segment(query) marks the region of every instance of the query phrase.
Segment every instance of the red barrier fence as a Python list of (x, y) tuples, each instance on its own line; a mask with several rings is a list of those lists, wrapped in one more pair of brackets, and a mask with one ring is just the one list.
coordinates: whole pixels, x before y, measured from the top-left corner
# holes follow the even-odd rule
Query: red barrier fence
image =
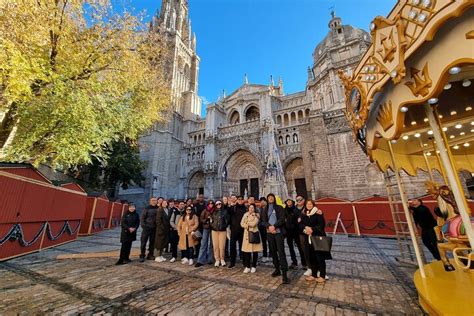
[(98, 197), (87, 197), (86, 209), (83, 221), (82, 221), (79, 234), (82, 235), (86, 235), (98, 232), (108, 228), (109, 208), (109, 201), (106, 196), (100, 196)]
[(108, 224), (107, 228), (111, 228), (118, 227), (120, 224), (121, 219), (125, 206), (126, 205), (118, 202), (111, 202), (113, 201), (109, 202), (108, 220)]
[[(344, 226), (349, 234), (384, 236), (395, 236), (395, 231), (392, 214), (389, 202), (387, 197), (380, 197), (376, 196), (354, 201), (350, 201), (333, 198), (323, 198), (316, 201), (316, 206), (324, 211), (326, 222), (326, 232), (333, 232), (336, 224), (336, 219), (339, 212), (342, 213), (340, 217)], [(424, 204), (431, 210), (434, 216), (434, 209), (438, 203), (429, 196), (421, 197)], [(468, 205), (471, 210), (474, 210), (474, 200), (468, 200)], [(339, 223), (336, 233), (343, 232), (342, 228)], [(400, 221), (406, 221), (404, 214), (400, 216)], [(400, 203), (398, 211), (403, 211), (403, 207)]]
[(77, 190), (54, 186), (38, 172), (30, 168), (1, 168), (0, 173), (0, 261), (10, 258), (61, 244), (76, 239), (81, 221), (84, 215), (86, 200), (86, 194)]

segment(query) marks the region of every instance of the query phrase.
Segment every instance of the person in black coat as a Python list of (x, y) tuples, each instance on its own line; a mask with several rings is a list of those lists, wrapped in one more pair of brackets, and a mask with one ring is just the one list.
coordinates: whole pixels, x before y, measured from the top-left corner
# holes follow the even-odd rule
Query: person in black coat
[(324, 283), (326, 275), (326, 260), (332, 259), (330, 252), (319, 251), (315, 251), (313, 245), (312, 245), (310, 236), (326, 236), (325, 230), (325, 219), (322, 211), (317, 208), (312, 200), (307, 200), (305, 210), (301, 215), (298, 221), (300, 232), (307, 236), (305, 243), (309, 252), (309, 266), (313, 274), (305, 277), (307, 281), (315, 281), (319, 283)]
[(140, 220), (139, 215), (135, 212), (136, 208), (134, 204), (130, 204), (127, 212), (125, 212), (121, 220), (121, 234), (120, 238), (121, 246), (120, 255), (119, 259), (116, 264), (117, 265), (125, 264), (131, 262), (129, 258), (132, 244), (136, 239), (136, 232), (140, 224)]
[(295, 251), (295, 245), (296, 243), (300, 256), (302, 265), (306, 267), (306, 262), (303, 251), (301, 245), (299, 235), (298, 223), (297, 221), (300, 215), (300, 213), (295, 206), (294, 201), (288, 198), (285, 202), (285, 214), (286, 222), (285, 226), (286, 230), (286, 237), (292, 263), (288, 269), (293, 269), (297, 268), (298, 263)]
[(156, 229), (155, 248), (158, 252), (158, 256), (154, 261), (161, 262), (167, 261), (163, 256), (164, 249), (168, 247), (169, 241), (169, 237), (171, 229), (170, 221), (171, 215), (171, 210), (168, 205), (168, 201), (164, 200), (161, 205), (157, 212), (156, 219)]
[(423, 205), (422, 199), (414, 199), (409, 202), (409, 206), (413, 213), (413, 217), (415, 224), (421, 228), (421, 235), (423, 243), (429, 250), (435, 259), (441, 260), (440, 254), (437, 245), (437, 238), (436, 233), (434, 229), (437, 225), (437, 222), (427, 206)]
[(282, 275), (282, 280), (283, 284), (288, 284), (289, 280), (287, 276), (288, 265), (287, 263), (284, 244), (285, 228), (285, 215), (284, 210), (280, 205), (276, 204), (276, 199), (274, 194), (271, 193), (267, 195), (267, 205), (262, 212), (261, 217), (262, 226), (266, 228), (268, 242), (273, 261), (273, 263), (275, 270), (272, 274), (272, 277), (276, 277)]
[(147, 260), (154, 260), (154, 248), (156, 228), (156, 216), (158, 208), (158, 198), (151, 198), (149, 206), (143, 210), (140, 216), (140, 223), (142, 227), (141, 240), (141, 245), (140, 262), (145, 262), (145, 257), (146, 245), (149, 241)]
[(237, 205), (232, 206), (228, 209), (230, 220), (231, 237), (230, 240), (230, 264), (227, 268), (231, 268), (235, 267), (236, 260), (237, 254), (236, 248), (238, 242), (239, 246), (239, 254), (242, 260), (242, 246), (244, 230), (241, 225), (241, 221), (244, 215), (247, 211), (244, 202), (243, 196), (239, 196), (237, 199)]

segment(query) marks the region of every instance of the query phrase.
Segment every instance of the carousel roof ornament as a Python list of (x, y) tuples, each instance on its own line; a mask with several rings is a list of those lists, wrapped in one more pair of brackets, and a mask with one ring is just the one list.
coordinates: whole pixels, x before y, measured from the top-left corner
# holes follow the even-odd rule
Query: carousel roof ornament
[[(433, 40), (439, 30), (452, 18), (460, 15), (474, 5), (474, 1), (428, 0), (412, 0), (408, 1), (400, 1), (386, 18), (379, 16), (374, 19), (370, 25), (373, 42), (352, 75), (340, 71), (339, 75), (346, 90), (346, 117), (356, 139), (359, 135), (359, 131), (365, 127), (371, 112), (380, 108), (383, 113), (379, 115), (384, 125), (379, 125), (379, 130), (371, 132), (369, 127), (366, 136), (373, 139), (366, 139), (367, 148), (363, 148), (369, 153), (376, 147), (374, 139), (377, 132), (381, 135), (389, 134), (391, 139), (398, 138), (403, 128), (403, 119), (398, 113), (407, 107), (399, 102), (395, 103), (394, 100), (385, 100), (377, 102), (377, 94), (387, 86), (396, 87), (401, 83), (411, 91), (416, 100), (409, 100), (419, 102), (429, 95), (433, 94), (437, 88), (434, 83), (433, 65), (429, 63), (415, 66), (410, 62), (410, 58), (419, 54), (425, 43)], [(387, 122), (388, 114), (386, 110), (390, 101), (392, 105), (392, 122)], [(465, 40), (472, 37), (473, 29), (465, 34)], [(372, 116), (377, 118), (377, 113)]]

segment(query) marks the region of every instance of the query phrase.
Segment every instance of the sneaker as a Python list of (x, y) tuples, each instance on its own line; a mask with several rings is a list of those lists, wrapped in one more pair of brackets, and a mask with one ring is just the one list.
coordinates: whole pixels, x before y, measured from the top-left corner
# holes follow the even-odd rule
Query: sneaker
[(124, 262), (126, 264), (130, 263), (133, 261), (129, 259), (125, 259)]
[(187, 264), (188, 263), (188, 259), (187, 258), (183, 258), (181, 261), (182, 264)]
[(252, 267), (250, 271), (251, 273), (255, 273), (256, 272), (256, 268), (254, 267)]
[(307, 269), (305, 273), (304, 272), (304, 276), (311, 276), (312, 274), (312, 270), (311, 269)]
[(117, 265), (121, 265), (125, 264), (125, 262), (121, 260), (118, 261), (114, 264)]
[(143, 263), (145, 260), (145, 258), (144, 257), (140, 257), (139, 260), (139, 262)]
[(226, 264), (225, 260), (221, 260), (221, 265), (222, 267), (226, 266)]
[(261, 263), (266, 263), (267, 261), (267, 257), (262, 257), (261, 261), (263, 262)]
[(244, 273), (246, 274), (250, 272), (251, 270), (250, 269), (246, 267), (243, 272)]
[(172, 263), (176, 261), (176, 258), (172, 257), (174, 258), (171, 258), (170, 263)]
[(193, 259), (190, 259), (188, 262), (188, 263), (191, 267), (193, 264)]
[(161, 256), (160, 257), (163, 263), (164, 262), (168, 260), (164, 257), (162, 256)]
[(275, 270), (271, 275), (272, 277), (276, 277), (281, 275), (281, 271), (279, 270)]
[[(215, 267), (219, 267), (220, 266), (220, 262), (218, 261), (216, 261), (214, 265)], [(224, 264), (225, 264), (225, 263), (224, 262)]]
[(232, 263), (227, 267), (230, 269), (234, 268), (235, 266), (236, 265)]
[(325, 279), (325, 280), (329, 280), (329, 278), (326, 274)]
[(198, 262), (198, 263), (195, 264), (195, 267), (200, 267), (204, 265), (202, 264)]
[(160, 263), (166, 261), (166, 259), (164, 257), (160, 256), (156, 258), (155, 257), (155, 261)]

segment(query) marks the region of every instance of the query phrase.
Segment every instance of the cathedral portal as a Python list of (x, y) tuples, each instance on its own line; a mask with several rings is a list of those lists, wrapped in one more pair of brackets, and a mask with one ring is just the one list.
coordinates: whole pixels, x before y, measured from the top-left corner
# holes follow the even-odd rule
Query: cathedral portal
[(262, 184), (262, 173), (263, 167), (261, 164), (253, 154), (246, 150), (241, 149), (233, 153), (226, 162), (223, 169), (222, 190), (224, 196), (234, 194), (239, 195), (243, 195), (246, 193), (253, 196), (258, 197), (260, 196), (260, 187)]

